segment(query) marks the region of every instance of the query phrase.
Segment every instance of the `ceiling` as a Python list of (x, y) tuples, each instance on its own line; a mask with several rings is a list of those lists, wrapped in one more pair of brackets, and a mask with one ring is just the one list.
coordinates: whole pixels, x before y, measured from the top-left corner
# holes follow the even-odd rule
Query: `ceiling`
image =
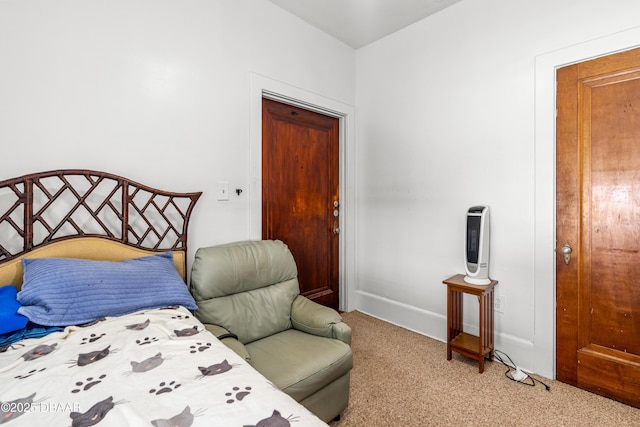
[(366, 45), (437, 12), (461, 0), (270, 0), (270, 1), (323, 31), (356, 49)]

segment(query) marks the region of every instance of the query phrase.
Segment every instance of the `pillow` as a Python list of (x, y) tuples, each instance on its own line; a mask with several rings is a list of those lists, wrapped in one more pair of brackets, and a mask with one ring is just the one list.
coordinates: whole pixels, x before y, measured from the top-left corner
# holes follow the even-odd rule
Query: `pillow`
[(12, 285), (9, 285), (0, 287), (0, 334), (3, 334), (23, 329), (26, 325), (29, 319), (26, 317), (18, 313), (20, 305), (16, 298), (17, 292), (18, 292), (16, 287)]
[(189, 309), (197, 309), (196, 305), (175, 267), (171, 252), (132, 259), (120, 262), (106, 261), (99, 261), (65, 258), (21, 259), (24, 271), (22, 289), (16, 297), (23, 306), (17, 311), (30, 319), (33, 323), (48, 326), (63, 326), (87, 323), (104, 317), (122, 315), (145, 309), (160, 308), (172, 305), (181, 305)]

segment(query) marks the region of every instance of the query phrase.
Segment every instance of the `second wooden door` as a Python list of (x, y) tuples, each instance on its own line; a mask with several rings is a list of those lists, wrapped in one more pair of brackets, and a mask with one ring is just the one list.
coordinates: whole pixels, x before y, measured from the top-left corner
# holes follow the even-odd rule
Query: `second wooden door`
[(319, 303), (337, 309), (339, 305), (339, 225), (340, 211), (339, 188), (339, 119), (268, 99), (263, 99), (262, 186), (262, 238), (267, 239), (279, 239), (288, 245), (298, 266), (298, 275), (302, 294)]
[(636, 49), (562, 68), (558, 72), (557, 114), (556, 197), (557, 248), (556, 293), (556, 376), (561, 381), (640, 407), (640, 50)]

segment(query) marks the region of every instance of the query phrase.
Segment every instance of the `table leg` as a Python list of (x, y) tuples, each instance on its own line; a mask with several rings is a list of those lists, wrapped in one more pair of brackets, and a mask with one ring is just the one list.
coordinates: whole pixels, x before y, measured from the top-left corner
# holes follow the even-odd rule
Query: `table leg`
[(488, 346), (490, 349), (489, 358), (492, 362), (494, 359), (494, 314), (493, 310), (494, 304), (494, 290), (495, 289), (491, 288), (488, 295), (487, 302), (487, 312), (488, 322), (487, 326), (488, 336), (487, 338), (488, 342)]
[(483, 348), (485, 341), (486, 337), (485, 324), (485, 295), (483, 294), (478, 297), (479, 301), (479, 326), (478, 349), (479, 373), (483, 373), (484, 369), (484, 361)]
[(452, 290), (447, 286), (447, 359), (448, 361), (452, 359), (451, 341), (453, 337), (452, 336), (453, 318), (452, 320), (453, 311)]

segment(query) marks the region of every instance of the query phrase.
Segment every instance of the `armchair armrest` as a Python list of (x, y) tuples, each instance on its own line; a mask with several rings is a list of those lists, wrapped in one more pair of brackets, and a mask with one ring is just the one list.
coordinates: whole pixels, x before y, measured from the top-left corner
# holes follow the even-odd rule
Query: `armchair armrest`
[(342, 318), (337, 311), (314, 302), (305, 297), (298, 295), (292, 304), (291, 319), (293, 328), (305, 332), (315, 335), (338, 339), (350, 345), (351, 341), (351, 330), (349, 326), (342, 322)]
[(220, 326), (211, 324), (204, 324), (205, 328), (215, 336), (223, 343), (237, 354), (247, 361), (250, 361), (250, 356), (246, 348), (237, 338), (237, 336), (234, 338), (235, 335), (231, 333), (226, 329)]

